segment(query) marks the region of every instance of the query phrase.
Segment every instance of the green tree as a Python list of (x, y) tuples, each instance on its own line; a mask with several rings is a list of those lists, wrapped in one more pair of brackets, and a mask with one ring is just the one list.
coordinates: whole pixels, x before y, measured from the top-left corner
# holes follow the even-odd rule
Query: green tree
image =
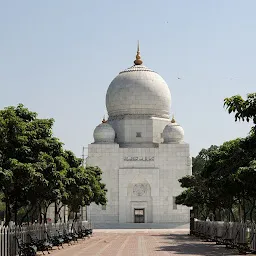
[(256, 93), (251, 93), (247, 95), (247, 99), (245, 101), (240, 95), (236, 95), (229, 98), (225, 98), (224, 101), (224, 105), (227, 109), (229, 113), (235, 113), (235, 121), (240, 120), (249, 122), (250, 120), (253, 121), (254, 125), (256, 125)]
[(217, 208), (219, 204), (219, 200), (217, 192), (210, 187), (211, 181), (206, 179), (204, 176), (205, 169), (208, 163), (214, 154), (216, 154), (217, 146), (213, 145), (208, 149), (202, 149), (196, 157), (192, 159), (192, 176), (186, 176), (180, 179), (181, 187), (186, 188), (176, 199), (176, 203), (185, 205), (190, 207), (193, 206), (194, 214), (195, 212), (195, 217), (205, 219), (211, 213), (215, 213)]
[(227, 219), (228, 220), (238, 220), (238, 216), (235, 215), (234, 210), (237, 209), (238, 205), (241, 205), (241, 216), (242, 212), (246, 217), (246, 212), (248, 201), (241, 191), (241, 187), (235, 176), (238, 170), (241, 166), (245, 166), (250, 159), (247, 155), (247, 151), (243, 147), (243, 139), (236, 139), (224, 143), (220, 147), (212, 146), (207, 150), (203, 149), (193, 161), (193, 176), (189, 177), (183, 177), (180, 181), (182, 187), (187, 188), (178, 199), (177, 203), (189, 206), (193, 206), (196, 217), (201, 218), (205, 218), (206, 216), (213, 215), (215, 220)]
[(231, 97), (224, 100), (224, 105), (227, 109), (229, 113), (235, 113), (235, 121), (240, 120), (248, 122), (252, 121), (254, 125), (249, 135), (245, 139), (241, 140), (240, 148), (243, 150), (242, 155), (238, 152), (234, 155), (238, 159), (233, 159), (237, 164), (237, 171), (234, 175), (235, 180), (239, 184), (237, 187), (238, 194), (237, 196), (241, 204), (242, 219), (246, 220), (248, 211), (250, 213), (250, 217), (251, 221), (255, 213), (255, 195), (253, 187), (251, 182), (255, 181), (254, 172), (255, 168), (256, 152), (256, 93), (251, 93), (247, 95), (247, 99), (243, 99), (240, 95), (236, 95)]
[(106, 190), (105, 185), (101, 181), (102, 172), (101, 172), (100, 168), (96, 167), (89, 167), (85, 168), (81, 165), (83, 160), (75, 157), (73, 153), (69, 151), (66, 151), (66, 159), (69, 166), (67, 174), (67, 183), (66, 185), (67, 197), (62, 199), (63, 204), (67, 204), (71, 212), (78, 212), (80, 208), (90, 204), (90, 203), (94, 202), (97, 204), (102, 204), (102, 205), (106, 204)]
[[(9, 107), (0, 111), (0, 184), (0, 188), (4, 196), (3, 200), (6, 202), (6, 223), (9, 223), (13, 214), (15, 218), (15, 223), (17, 220), (17, 213), (19, 208), (26, 205), (27, 203), (26, 193), (36, 177), (36, 173), (32, 165), (38, 160), (34, 158), (37, 150), (33, 146), (35, 139), (40, 131), (31, 129), (36, 119), (36, 113), (31, 112), (20, 104), (16, 107)], [(47, 124), (49, 127), (53, 122), (53, 120), (42, 120), (42, 124), (40, 126)]]
[(81, 166), (81, 159), (75, 157), (71, 151), (65, 151), (61, 142), (53, 136), (52, 130), (54, 119), (38, 119), (36, 113), (30, 111), (21, 104), (16, 107), (8, 107), (0, 111), (0, 193), (6, 209), (6, 225), (14, 217), (15, 223), (17, 223), (17, 217), (18, 213), (23, 214), (20, 223), (30, 216), (43, 216), (43, 220), (46, 221), (46, 213), (50, 204), (55, 203), (57, 216), (63, 204), (66, 203), (73, 211), (77, 211), (80, 207), (91, 203), (92, 202), (105, 204), (106, 200), (106, 193), (105, 186), (101, 181), (101, 172), (99, 168), (95, 167), (85, 168)]
[(193, 176), (187, 176), (180, 179), (181, 186), (187, 189), (180, 195), (176, 198), (176, 203), (194, 207), (197, 217), (205, 218), (205, 214), (213, 213), (216, 220), (225, 219), (236, 221), (245, 221), (250, 218), (252, 221), (255, 216), (255, 203), (256, 193), (254, 185), (256, 181), (256, 132), (256, 93), (248, 94), (246, 101), (239, 95), (224, 99), (224, 104), (230, 113), (235, 113), (235, 120), (249, 121), (253, 121), (254, 127), (249, 135), (245, 138), (240, 138), (225, 142), (220, 147), (212, 146), (207, 150), (203, 149), (196, 158), (193, 158)]

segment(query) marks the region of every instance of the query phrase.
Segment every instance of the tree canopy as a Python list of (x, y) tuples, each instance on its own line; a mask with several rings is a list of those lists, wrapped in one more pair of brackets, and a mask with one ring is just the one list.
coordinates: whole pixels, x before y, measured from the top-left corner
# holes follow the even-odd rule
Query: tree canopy
[(240, 120), (250, 122), (248, 121), (252, 121), (254, 124), (254, 130), (256, 126), (256, 93), (251, 93), (247, 95), (247, 99), (245, 101), (240, 95), (236, 95), (229, 98), (225, 98), (224, 101), (224, 105), (227, 109), (229, 113), (235, 113), (235, 121)]
[(22, 208), (24, 213), (20, 221), (35, 212), (46, 219), (46, 213), (50, 204), (55, 203), (61, 207), (61, 205), (67, 204), (72, 211), (78, 211), (81, 206), (89, 205), (92, 201), (98, 204), (106, 204), (106, 190), (105, 186), (101, 181), (101, 170), (97, 167), (92, 167), (84, 168), (82, 165), (82, 160), (78, 158), (70, 151), (64, 150), (62, 142), (57, 138), (53, 136), (52, 127), (53, 129), (54, 119), (38, 119), (36, 113), (30, 111), (21, 104), (16, 107), (10, 106), (0, 111), (0, 192), (2, 200), (5, 204), (6, 212), (6, 224), (13, 218), (17, 224), (17, 214)]
[[(256, 220), (256, 208), (255, 204), (256, 196), (255, 184), (256, 180), (256, 134), (254, 128), (246, 138), (239, 138), (225, 142), (220, 146), (212, 146), (208, 149), (202, 149), (199, 153), (193, 160), (192, 176), (187, 176), (180, 179), (181, 186), (186, 189), (176, 198), (176, 203), (194, 207), (196, 217), (205, 219), (208, 216), (213, 216), (215, 220), (232, 220), (237, 221)], [(224, 105), (228, 110), (229, 113), (235, 112), (235, 121), (240, 120), (249, 122), (251, 120), (256, 126), (256, 93), (248, 94), (246, 101), (239, 95), (224, 99)]]

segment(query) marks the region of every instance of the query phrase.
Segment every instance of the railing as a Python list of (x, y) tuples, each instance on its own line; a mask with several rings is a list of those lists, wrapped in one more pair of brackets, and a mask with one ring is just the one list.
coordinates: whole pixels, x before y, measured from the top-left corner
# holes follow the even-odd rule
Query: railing
[(86, 221), (78, 221), (76, 222), (61, 223), (51, 224), (36, 224), (19, 226), (11, 225), (6, 227), (0, 225), (0, 256), (13, 256), (18, 255), (18, 249), (16, 239), (16, 237), (22, 239), (24, 243), (30, 242), (28, 234), (34, 235), (39, 239), (46, 239), (46, 232), (50, 231), (53, 235), (57, 234), (58, 230), (62, 231), (65, 230), (68, 232), (72, 232), (76, 231), (81, 227), (91, 228), (91, 224)]
[(249, 222), (243, 223), (232, 222), (210, 221), (203, 221), (195, 219), (192, 226), (191, 224), (191, 233), (207, 240), (217, 242), (221, 241), (222, 244), (228, 244), (231, 240), (233, 248), (238, 248), (242, 245), (247, 245), (247, 249), (254, 251), (256, 250), (256, 223)]

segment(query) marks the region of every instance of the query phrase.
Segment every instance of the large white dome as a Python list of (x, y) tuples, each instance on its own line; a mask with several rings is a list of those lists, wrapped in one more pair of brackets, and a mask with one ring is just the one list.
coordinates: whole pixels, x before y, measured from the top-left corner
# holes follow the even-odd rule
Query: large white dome
[(135, 62), (135, 65), (119, 73), (110, 84), (106, 96), (106, 105), (108, 113), (110, 119), (116, 116), (127, 115), (147, 115), (165, 118), (169, 118), (171, 102), (171, 95), (168, 86), (162, 77), (155, 72), (144, 66), (143, 67), (138, 51)]

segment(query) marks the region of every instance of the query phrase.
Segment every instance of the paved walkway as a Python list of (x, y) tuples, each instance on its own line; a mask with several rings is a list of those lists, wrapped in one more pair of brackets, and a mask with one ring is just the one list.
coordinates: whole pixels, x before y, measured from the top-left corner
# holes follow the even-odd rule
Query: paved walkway
[(167, 256), (174, 255), (195, 256), (199, 256), (203, 255), (207, 256), (230, 255), (236, 255), (233, 250), (226, 249), (222, 246), (216, 245), (213, 243), (207, 242), (203, 242), (187, 235), (188, 231), (175, 229), (171, 230), (155, 229), (145, 230), (147, 229), (133, 230), (122, 229), (108, 230), (94, 230), (93, 236), (84, 240), (80, 240), (80, 242), (71, 246), (65, 245), (65, 248), (60, 250), (56, 249), (50, 254), (56, 256), (135, 256)]

